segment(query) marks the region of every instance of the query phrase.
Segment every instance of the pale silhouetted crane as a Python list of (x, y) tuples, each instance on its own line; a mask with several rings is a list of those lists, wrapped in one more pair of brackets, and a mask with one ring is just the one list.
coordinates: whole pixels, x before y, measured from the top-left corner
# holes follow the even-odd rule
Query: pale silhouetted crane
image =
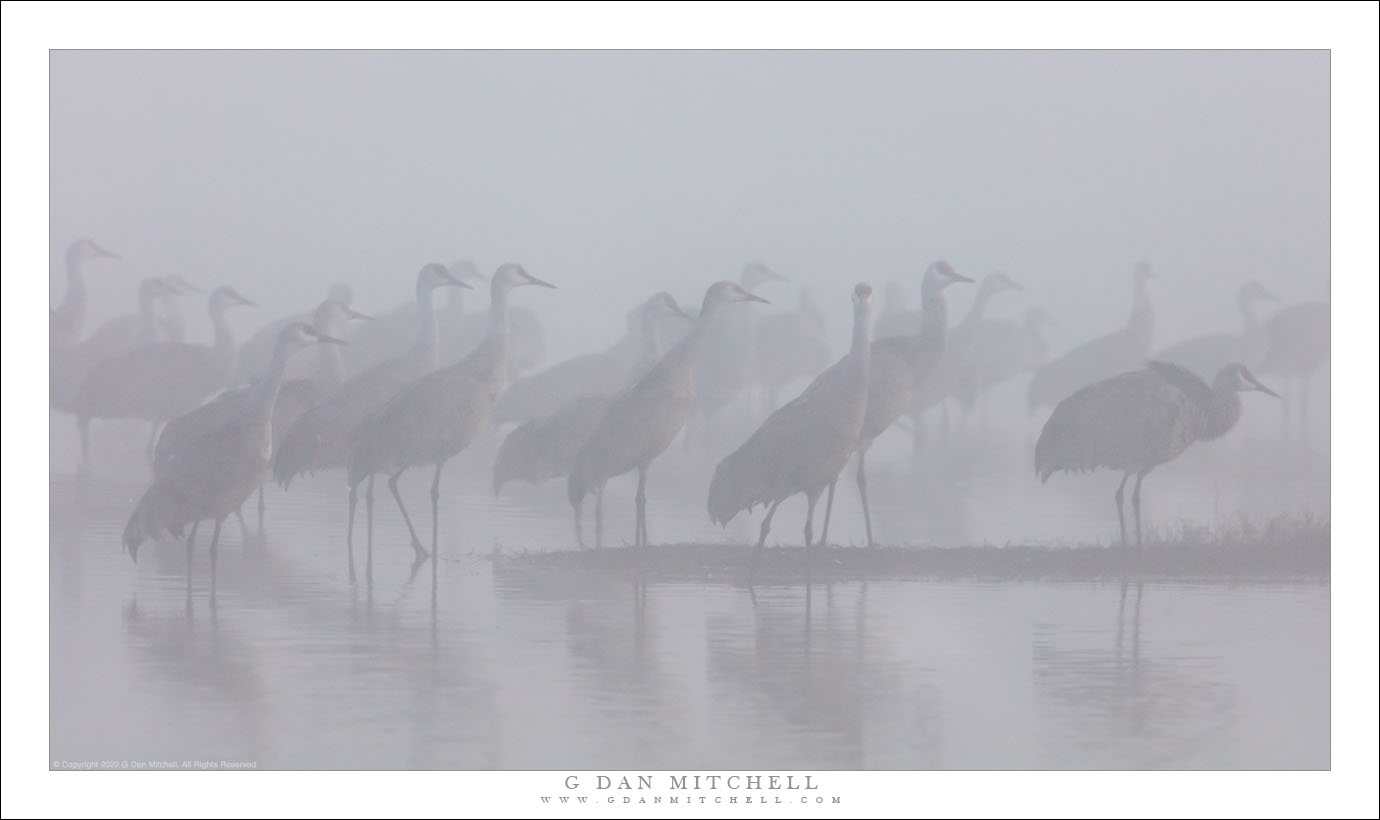
[(1027, 406), (1029, 414), (1044, 406), (1052, 406), (1082, 387), (1117, 374), (1142, 367), (1147, 359), (1154, 326), (1154, 319), (1146, 284), (1154, 276), (1147, 263), (1137, 263), (1133, 276), (1134, 299), (1129, 319), (1122, 329), (1089, 341), (1048, 362), (1038, 370), (1027, 388)]
[[(274, 477), (285, 489), (298, 474), (348, 466), (350, 435), (361, 422), (413, 381), (434, 370), (437, 358), (437, 333), (432, 292), (443, 286), (470, 287), (438, 263), (428, 263), (418, 272), (416, 286), (415, 341), (411, 351), (398, 359), (383, 362), (351, 377), (326, 396), (320, 404), (303, 414), (289, 429), (274, 460)], [(347, 530), (350, 578), (354, 580), (351, 525)], [(372, 510), (373, 482), (371, 478), (366, 491), (366, 503)], [(353, 486), (350, 496), (350, 519), (352, 523), (357, 496)], [(395, 484), (389, 488), (402, 508)]]
[(1300, 423), (1306, 431), (1308, 390), (1313, 373), (1330, 355), (1330, 304), (1326, 302), (1305, 302), (1283, 308), (1267, 320), (1264, 326), (1265, 350), (1259, 370), (1283, 376), (1285, 396), (1283, 418), (1287, 436), (1289, 424), (1289, 408), (1294, 392), (1300, 395)]
[(827, 326), (823, 315), (807, 291), (801, 290), (797, 311), (769, 314), (760, 318), (756, 334), (754, 378), (766, 389), (769, 409), (774, 410), (779, 406), (778, 399), (780, 390), (800, 379), (812, 379), (830, 365), (831, 356), (826, 337)]
[[(535, 484), (548, 479), (568, 476), (580, 449), (598, 427), (619, 393), (588, 393), (571, 400), (549, 415), (523, 423), (506, 436), (496, 455), (494, 469), (494, 490), (496, 495), (508, 480), (521, 479)], [(633, 383), (653, 367), (664, 353), (662, 322), (674, 317), (684, 321), (694, 322), (680, 307), (669, 293), (659, 292), (645, 302), (639, 311), (643, 338), (641, 361), (630, 376)], [(596, 546), (602, 546), (602, 493), (596, 496)]]
[(965, 413), (970, 412), (979, 402), (990, 388), (1023, 374), (1033, 372), (1043, 364), (1047, 356), (1047, 345), (1044, 338), (1044, 329), (1052, 324), (1045, 310), (1037, 307), (1027, 311), (1023, 322), (1018, 323), (1007, 320), (983, 319), (974, 330), (964, 367), (950, 371), (953, 395)]
[(78, 389), (72, 404), (81, 430), (83, 463), (89, 460), (89, 423), (91, 419), (140, 418), (153, 423), (146, 451), (150, 461), (158, 430), (164, 421), (194, 409), (207, 397), (226, 387), (233, 365), (234, 343), (225, 312), (233, 306), (250, 306), (254, 304), (229, 287), (219, 287), (208, 298), (208, 310), (214, 330), (213, 345), (178, 342), (160, 342), (141, 346), (122, 356), (105, 361), (91, 371)]
[(74, 344), (81, 338), (85, 328), (88, 295), (83, 266), (90, 260), (104, 258), (119, 260), (118, 256), (104, 249), (91, 240), (83, 238), (72, 242), (65, 253), (67, 288), (62, 300), (57, 307), (50, 309), (50, 345), (57, 346)]
[[(858, 462), (857, 479), (864, 512), (868, 546), (873, 545), (865, 464), (866, 454), (875, 439), (888, 429), (905, 410), (916, 387), (931, 374), (944, 354), (948, 332), (947, 309), (943, 290), (957, 282), (973, 282), (970, 278), (957, 273), (947, 261), (937, 261), (928, 267), (922, 280), (922, 324), (914, 335), (886, 337), (872, 342), (866, 413), (857, 442)], [(831, 483), (821, 541), (827, 538), (834, 488)]]
[(1002, 292), (1020, 291), (1024, 288), (1003, 272), (994, 272), (983, 278), (973, 302), (963, 318), (948, 331), (943, 353), (928, 376), (918, 383), (911, 397), (909, 414), (915, 427), (917, 446), (923, 435), (924, 414), (931, 408), (937, 406), (941, 407), (945, 428), (948, 424), (947, 400), (952, 395), (956, 375), (969, 369), (974, 339), (991, 299)]
[(1182, 365), (1205, 379), (1212, 378), (1226, 364), (1236, 362), (1258, 367), (1264, 353), (1264, 333), (1255, 311), (1255, 303), (1275, 299), (1259, 282), (1249, 280), (1238, 289), (1237, 302), (1242, 321), (1241, 334), (1221, 333), (1207, 334), (1191, 338), (1160, 351), (1153, 359)]
[[(714, 333), (705, 340), (694, 371), (695, 393), (695, 407), (703, 421), (704, 442), (708, 448), (714, 445), (713, 426), (717, 414), (753, 382), (759, 313), (753, 308), (727, 314), (717, 321)], [(752, 292), (768, 281), (787, 281), (784, 277), (760, 262), (750, 262), (744, 268), (738, 280), (743, 290)]]
[[(253, 385), (226, 391), (215, 399), (189, 412), (167, 421), (154, 449), (153, 471), (155, 478), (167, 475), (182, 459), (199, 457), (197, 443), (207, 430), (217, 429), (232, 419), (253, 396)], [(343, 383), (343, 367), (338, 344), (320, 345), (316, 373), (313, 379), (283, 379), (272, 415), (273, 444), (275, 451), (293, 422), (314, 405), (316, 397), (324, 395)], [(328, 298), (312, 314), (312, 325), (323, 337), (337, 339), (345, 336), (345, 325), (351, 319), (370, 319), (341, 302)], [(264, 508), (262, 481), (258, 489), (259, 526), (262, 531)], [(280, 344), (284, 332), (280, 327)]]
[(268, 373), (251, 390), (248, 396), (218, 425), (205, 430), (195, 440), (186, 444), (185, 457), (170, 462), (141, 498), (125, 527), (121, 543), (135, 561), (142, 542), (169, 533), (179, 538), (187, 525), (193, 525), (186, 542), (188, 597), (191, 593), (192, 556), (196, 527), (202, 519), (215, 521), (211, 544), (211, 601), (215, 599), (217, 549), (220, 531), (225, 518), (237, 510), (266, 474), (272, 453), (271, 420), (287, 359), (292, 353), (312, 343), (338, 341), (322, 335), (305, 322), (282, 329), (280, 343)]
[(648, 467), (671, 443), (683, 428), (696, 397), (696, 362), (708, 338), (720, 332), (715, 319), (722, 307), (735, 302), (768, 302), (736, 283), (724, 280), (712, 284), (705, 293), (701, 309), (689, 334), (669, 350), (649, 372), (617, 397), (594, 432), (579, 450), (567, 482), (568, 497), (573, 509), (577, 542), (583, 543), (581, 519), (583, 498), (590, 490), (600, 494), (608, 480), (634, 469), (638, 470), (638, 486), (636, 494), (636, 545), (647, 546), (645, 485)]
[(55, 409), (76, 413), (73, 403), (78, 390), (93, 368), (103, 361), (125, 355), (137, 347), (159, 341), (154, 307), (157, 301), (178, 295), (180, 291), (165, 278), (151, 277), (141, 281), (138, 288), (138, 312), (113, 318), (100, 325), (90, 336), (74, 344), (50, 347), (50, 405)]
[(797, 493), (805, 493), (808, 505), (804, 533), (805, 547), (813, 543), (813, 515), (819, 495), (833, 483), (857, 447), (868, 403), (869, 368), (875, 346), (869, 342), (872, 288), (861, 282), (853, 291), (854, 312), (852, 342), (849, 353), (814, 379), (801, 395), (771, 414), (745, 443), (718, 463), (709, 488), (707, 506), (712, 522), (726, 525), (739, 511), (761, 504), (767, 508), (753, 556), (754, 573), (776, 509), (785, 499)]
[[(236, 371), (231, 383), (235, 385), (245, 385), (257, 380), (265, 370), (275, 350), (278, 336), (284, 326), (298, 322), (314, 323), (313, 313), (303, 312), (276, 319), (265, 324), (240, 346), (236, 355)], [(349, 287), (338, 282), (329, 289), (325, 299), (335, 301), (347, 306), (352, 305), (353, 293)], [(295, 358), (289, 364), (285, 380), (307, 376), (312, 372), (310, 366), (303, 367)], [(415, 339), (416, 309), (415, 300), (409, 304), (410, 328)], [(331, 351), (334, 358), (339, 359), (341, 355), (337, 348), (321, 348)]]
[[(435, 590), (440, 476), (445, 463), (462, 450), (489, 424), (489, 413), (508, 375), (509, 323), (509, 294), (516, 286), (556, 287), (529, 274), (522, 266), (506, 262), (491, 276), (490, 332), (480, 346), (457, 363), (428, 374), (409, 385), (363, 421), (351, 434), (348, 477), (352, 500), (359, 482), (380, 472), (390, 476), (389, 483), (405, 519), (418, 560), (429, 554), (433, 557), (433, 591)], [(399, 477), (409, 466), (435, 464), (431, 493), (432, 517), (432, 547), (429, 553), (423, 548), (395, 487)], [(370, 533), (365, 577), (372, 579), (372, 507), (368, 509)]]
[(1240, 391), (1259, 391), (1274, 396), (1278, 395), (1257, 381), (1244, 364), (1225, 365), (1217, 374), (1211, 387), (1200, 377), (1179, 365), (1152, 361), (1145, 368), (1086, 385), (1059, 403), (1044, 426), (1035, 448), (1035, 469), (1043, 484), (1056, 471), (1083, 472), (1103, 467), (1124, 472), (1116, 494), (1122, 544), (1126, 543), (1123, 503), (1124, 486), (1131, 475), (1138, 477), (1132, 495), (1138, 545), (1142, 542), (1140, 490), (1144, 477), (1157, 466), (1175, 458), (1195, 441), (1209, 441), (1223, 436), (1236, 424), (1241, 412)]
[[(383, 362), (393, 360), (406, 354), (416, 338), (416, 302), (407, 302), (374, 314), (377, 319), (366, 328), (361, 328), (358, 339), (353, 340), (346, 356), (352, 372), (360, 372)], [(461, 349), (456, 338), (456, 330), (465, 317), (466, 300), (463, 290), (451, 290), (444, 305), (437, 304), (435, 312), (437, 328), (437, 367), (449, 364), (472, 349), (477, 340), (470, 341)], [(450, 273), (458, 280), (474, 288), (488, 284), (488, 280), (469, 260), (459, 259), (447, 267)]]

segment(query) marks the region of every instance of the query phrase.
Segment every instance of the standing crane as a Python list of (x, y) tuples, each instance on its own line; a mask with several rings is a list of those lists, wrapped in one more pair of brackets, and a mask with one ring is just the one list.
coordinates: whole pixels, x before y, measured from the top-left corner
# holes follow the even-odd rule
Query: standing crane
[(1126, 482), (1133, 473), (1137, 478), (1132, 495), (1138, 546), (1142, 541), (1140, 491), (1143, 479), (1152, 469), (1173, 459), (1194, 442), (1221, 438), (1237, 423), (1241, 412), (1240, 391), (1259, 391), (1278, 398), (1277, 394), (1257, 381), (1244, 364), (1232, 363), (1219, 370), (1211, 387), (1200, 377), (1179, 365), (1153, 361), (1145, 368), (1109, 378), (1080, 389), (1059, 403), (1044, 426), (1035, 448), (1035, 469), (1043, 484), (1056, 471), (1083, 472), (1103, 467), (1124, 472), (1116, 493), (1122, 545), (1127, 543), (1122, 499)]
[(141, 346), (124, 355), (107, 361), (91, 371), (77, 391), (73, 403), (81, 431), (83, 464), (89, 460), (89, 422), (93, 419), (135, 418), (152, 422), (146, 453), (151, 462), (158, 430), (165, 421), (192, 410), (206, 398), (226, 386), (233, 366), (234, 342), (225, 314), (230, 307), (254, 305), (231, 287), (223, 286), (212, 292), (208, 300), (208, 310), (214, 330), (214, 340), (211, 346), (181, 342), (162, 342)]
[[(869, 547), (874, 543), (867, 495), (866, 454), (875, 439), (888, 429), (905, 410), (917, 385), (922, 384), (934, 370), (944, 353), (948, 331), (945, 289), (956, 282), (972, 283), (972, 279), (957, 273), (948, 262), (943, 260), (930, 264), (922, 280), (922, 324), (914, 335), (886, 337), (872, 342), (868, 382), (866, 414), (857, 440), (858, 466), (856, 477), (861, 497)], [(831, 513), (834, 487), (831, 483), (821, 541), (826, 541)]]
[(92, 370), (103, 361), (125, 355), (140, 346), (158, 341), (155, 309), (156, 301), (176, 296), (181, 292), (167, 278), (149, 277), (141, 281), (138, 288), (138, 313), (114, 317), (104, 323), (89, 336), (74, 344), (50, 347), (50, 405), (55, 409), (75, 413), (73, 402), (76, 392)]
[[(238, 386), (248, 384), (258, 379), (265, 370), (276, 348), (277, 339), (283, 327), (296, 322), (307, 322), (315, 324), (313, 314), (303, 312), (276, 319), (265, 324), (240, 346), (236, 355), (236, 370), (231, 384)], [(338, 282), (329, 289), (325, 299), (335, 301), (347, 307), (353, 302), (353, 293), (349, 287)], [(304, 376), (308, 369), (299, 366), (292, 360), (284, 380)], [(415, 304), (411, 304), (409, 315), (415, 336)], [(339, 360), (342, 355), (336, 348), (322, 348), (331, 350), (333, 358)]]
[(754, 377), (766, 390), (770, 410), (777, 409), (780, 390), (799, 379), (811, 379), (830, 365), (831, 356), (826, 338), (827, 329), (824, 317), (808, 292), (801, 290), (798, 310), (766, 315), (761, 318), (756, 334)]
[[(714, 420), (722, 409), (736, 398), (744, 388), (750, 387), (753, 380), (759, 315), (755, 309), (737, 311), (722, 318), (711, 336), (705, 340), (694, 373), (695, 391), (695, 406), (704, 423), (704, 442), (712, 447)], [(768, 281), (787, 281), (785, 277), (760, 262), (751, 262), (744, 267), (739, 280), (742, 289), (751, 293)]]
[[(556, 287), (529, 274), (520, 264), (507, 263), (499, 267), (490, 280), (490, 331), (480, 346), (457, 363), (435, 371), (413, 382), (372, 414), (366, 417), (351, 434), (348, 473), (352, 506), (358, 484), (377, 473), (387, 474), (420, 560), (429, 553), (433, 561), (433, 588), (435, 592), (439, 483), (445, 462), (465, 448), (488, 425), (491, 409), (507, 378), (509, 347), (509, 295), (514, 288), (522, 286)], [(431, 489), (432, 521), (432, 549), (426, 553), (396, 490), (398, 478), (409, 466), (435, 464)], [(372, 503), (367, 508), (369, 533), (366, 578), (372, 580)]]
[[(216, 399), (171, 420), (165, 425), (154, 449), (153, 470), (155, 478), (166, 475), (182, 460), (198, 457), (197, 442), (207, 430), (217, 429), (240, 412), (244, 403), (252, 400), (253, 384), (221, 393)], [(344, 380), (339, 344), (320, 345), (315, 379), (284, 379), (279, 389), (272, 416), (273, 447), (277, 449), (291, 424), (314, 404), (314, 398), (339, 386)], [(323, 337), (337, 339), (343, 337), (345, 324), (351, 319), (366, 320), (370, 318), (333, 299), (326, 299), (314, 310), (312, 325)], [(264, 507), (262, 481), (258, 488), (259, 527), (262, 531)]]
[(1295, 391), (1299, 394), (1301, 423), (1306, 430), (1308, 389), (1313, 373), (1330, 355), (1330, 304), (1326, 302), (1305, 302), (1283, 308), (1267, 320), (1264, 327), (1265, 350), (1260, 367), (1261, 372), (1280, 374), (1285, 380), (1285, 396), (1283, 418), (1287, 437), (1289, 425), (1289, 408)]
[(932, 407), (940, 406), (946, 428), (948, 423), (948, 399), (952, 393), (957, 375), (969, 368), (975, 334), (983, 321), (987, 305), (994, 296), (1007, 291), (1022, 291), (1023, 287), (999, 270), (984, 277), (972, 304), (963, 318), (948, 332), (943, 352), (930, 375), (918, 383), (911, 397), (909, 413), (913, 423), (918, 447), (923, 435), (924, 414)]
[(808, 505), (804, 534), (806, 548), (812, 545), (814, 509), (820, 494), (833, 483), (857, 447), (868, 404), (869, 369), (876, 345), (869, 342), (872, 287), (860, 282), (853, 291), (854, 312), (852, 342), (849, 353), (814, 379), (802, 394), (771, 414), (743, 445), (723, 459), (717, 466), (709, 488), (707, 507), (712, 521), (725, 525), (740, 511), (760, 504), (768, 507), (753, 556), (754, 573), (774, 515), (783, 500), (803, 491)]
[(668, 351), (646, 375), (617, 397), (594, 432), (578, 451), (567, 482), (567, 495), (573, 509), (577, 541), (582, 544), (582, 506), (585, 495), (592, 490), (600, 495), (607, 480), (635, 469), (639, 472), (636, 496), (636, 545), (645, 547), (647, 543), (645, 484), (648, 467), (671, 443), (683, 428), (696, 397), (696, 364), (720, 310), (726, 305), (738, 302), (768, 302), (737, 283), (724, 280), (712, 284), (706, 291), (700, 311), (689, 334)]
[[(597, 428), (619, 394), (615, 392), (587, 393), (569, 401), (548, 416), (526, 422), (509, 433), (499, 448), (494, 464), (494, 490), (496, 495), (507, 481), (517, 479), (537, 483), (550, 478), (567, 477), (581, 448)], [(643, 332), (642, 359), (630, 375), (632, 384), (651, 369), (664, 353), (662, 322), (673, 317), (691, 322), (695, 321), (683, 311), (671, 295), (663, 291), (654, 295), (641, 306), (639, 323)], [(602, 493), (596, 496), (596, 546), (602, 546)]]
[(1129, 319), (1122, 329), (1089, 341), (1048, 362), (1038, 370), (1027, 388), (1027, 411), (1032, 414), (1041, 407), (1052, 406), (1081, 387), (1126, 371), (1142, 367), (1148, 357), (1154, 324), (1153, 312), (1149, 300), (1147, 284), (1154, 275), (1147, 263), (1142, 262), (1136, 265), (1133, 275), (1134, 298)]
[(219, 424), (204, 429), (196, 439), (185, 444), (184, 457), (171, 461), (141, 498), (126, 525), (122, 539), (123, 547), (136, 562), (139, 547), (144, 541), (168, 533), (180, 538), (185, 526), (193, 525), (187, 539), (187, 594), (191, 596), (192, 556), (197, 525), (203, 520), (215, 521), (210, 547), (212, 605), (215, 600), (218, 539), (224, 519), (237, 510), (266, 474), (273, 448), (271, 421), (287, 360), (292, 353), (316, 342), (340, 343), (302, 322), (284, 328), (268, 372)]
[(87, 310), (87, 289), (84, 274), (84, 264), (90, 260), (104, 258), (118, 260), (119, 256), (104, 249), (91, 240), (83, 238), (70, 243), (65, 255), (67, 289), (59, 306), (50, 310), (50, 346), (70, 345), (82, 338)]
[(1242, 320), (1241, 335), (1226, 333), (1207, 334), (1191, 338), (1162, 350), (1154, 359), (1182, 365), (1205, 379), (1213, 376), (1228, 363), (1241, 362), (1258, 367), (1264, 352), (1264, 333), (1255, 311), (1255, 303), (1274, 299), (1273, 295), (1257, 282), (1252, 280), (1243, 284), (1238, 291), (1237, 302)]
[[(303, 414), (288, 430), (275, 457), (273, 468), (275, 480), (286, 489), (298, 474), (348, 466), (350, 435), (362, 421), (413, 381), (434, 370), (437, 358), (437, 330), (432, 293), (441, 286), (470, 287), (438, 263), (428, 263), (418, 272), (416, 286), (416, 340), (411, 350), (402, 357), (380, 363), (353, 376), (327, 395), (320, 404)], [(357, 497), (353, 487), (350, 496), (350, 524), (347, 530), (350, 579), (355, 580), (352, 546), (352, 523)], [(372, 477), (366, 490), (366, 502), (372, 510), (373, 484)], [(401, 500), (394, 481), (389, 487), (401, 509)], [(413, 544), (421, 553), (420, 543)]]

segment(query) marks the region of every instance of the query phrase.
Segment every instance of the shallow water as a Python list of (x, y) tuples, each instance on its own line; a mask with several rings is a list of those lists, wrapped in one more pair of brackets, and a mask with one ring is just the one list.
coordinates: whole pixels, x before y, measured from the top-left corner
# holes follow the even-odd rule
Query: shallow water
[[(1324, 583), (996, 583), (901, 581), (747, 588), (711, 583), (635, 583), (618, 578), (536, 579), (500, 571), (489, 552), (570, 546), (570, 520), (553, 512), (563, 487), (517, 488), (495, 500), (479, 475), (457, 470), (444, 496), (436, 604), (431, 599), (431, 565), (410, 581), (411, 555), (400, 516), (380, 485), (372, 588), (363, 582), (364, 547), (356, 545), (361, 582), (348, 581), (344, 546), (344, 494), (337, 475), (318, 476), (285, 492), (270, 488), (266, 538), (246, 543), (237, 522), (226, 522), (219, 559), (217, 606), (208, 605), (208, 526), (198, 538), (191, 604), (187, 604), (184, 551), (178, 543), (145, 544), (137, 566), (119, 551), (118, 534), (144, 483), (130, 476), (55, 476), (51, 482), (51, 759), (251, 760), (260, 768), (665, 769), (892, 769), (947, 768), (1320, 769), (1329, 767), (1329, 587)], [(740, 519), (726, 532), (710, 527), (695, 505), (671, 503), (652, 490), (653, 540), (742, 539), (756, 524)], [(426, 474), (402, 482), (423, 537), (430, 535)], [(611, 541), (632, 530), (621, 490), (609, 493)], [(1102, 498), (1093, 516), (1077, 518), (1078, 534), (1107, 531)], [(800, 538), (785, 505), (777, 519), (783, 543)], [(884, 501), (875, 512), (895, 528), (904, 508)], [(838, 526), (857, 528), (841, 493)]]

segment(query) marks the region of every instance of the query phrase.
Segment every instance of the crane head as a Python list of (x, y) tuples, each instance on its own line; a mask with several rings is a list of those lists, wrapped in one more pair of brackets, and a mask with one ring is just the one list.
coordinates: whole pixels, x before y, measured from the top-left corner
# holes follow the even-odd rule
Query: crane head
[(522, 265), (515, 263), (505, 263), (499, 267), (491, 278), (491, 288), (494, 293), (501, 289), (510, 289), (516, 287), (532, 285), (550, 288), (557, 287), (528, 273)]
[(119, 260), (119, 256), (103, 248), (89, 238), (83, 238), (75, 241), (69, 247), (69, 256), (81, 260), (104, 258)]
[(239, 293), (233, 288), (229, 286), (221, 286), (212, 292), (209, 300), (210, 311), (214, 314), (233, 306), (256, 306), (256, 304)]
[(690, 321), (694, 320), (677, 302), (672, 295), (665, 291), (661, 291), (654, 295), (645, 303), (644, 309), (650, 317), (665, 316), (677, 316)]
[(1003, 272), (998, 271), (992, 273), (987, 276), (983, 283), (984, 287), (988, 289), (989, 293), (997, 293), (1008, 290), (1023, 291), (1024, 287)]
[(873, 290), (869, 283), (859, 283), (855, 286), (852, 299), (856, 308), (865, 310), (870, 309), (873, 299)]
[(927, 275), (932, 275), (942, 289), (957, 282), (973, 283), (972, 279), (956, 272), (949, 262), (941, 260), (931, 265)]
[(473, 289), (470, 285), (455, 276), (442, 264), (433, 262), (424, 265), (419, 272), (417, 285), (419, 293), (447, 286), (468, 288)]
[(1233, 372), (1232, 374), (1235, 380), (1235, 389), (1239, 392), (1261, 392), (1279, 399), (1279, 394), (1264, 385), (1257, 380), (1244, 364), (1234, 364), (1228, 366)]
[(736, 302), (748, 301), (769, 304), (768, 300), (755, 295), (738, 283), (727, 280), (722, 280), (712, 284), (707, 290), (702, 305), (700, 315), (704, 316), (724, 305)]
[(285, 347), (290, 352), (318, 343), (324, 343), (344, 345), (344, 341), (321, 331), (306, 322), (293, 322), (284, 327), (280, 332), (278, 341), (279, 347)]
[(1156, 277), (1147, 261), (1140, 261), (1135, 267), (1133, 277), (1136, 284), (1140, 284)]
[(745, 265), (740, 280), (742, 285), (748, 290), (754, 290), (763, 283), (767, 281), (788, 281), (784, 276), (776, 272), (761, 262), (753, 261)]

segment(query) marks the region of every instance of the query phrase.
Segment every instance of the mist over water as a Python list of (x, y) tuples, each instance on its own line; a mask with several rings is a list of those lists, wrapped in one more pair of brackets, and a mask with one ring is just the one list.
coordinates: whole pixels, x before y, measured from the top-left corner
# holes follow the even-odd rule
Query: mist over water
[[(357, 343), (397, 310), (406, 340), (422, 265), (469, 259), (485, 278), (510, 261), (557, 287), (512, 290), (514, 348), (536, 328), (540, 357), (514, 377), (642, 339), (628, 315), (663, 289), (694, 314), (713, 281), (738, 280), (754, 261), (781, 276), (752, 288), (770, 304), (725, 304), (714, 332), (819, 306), (808, 326), (833, 363), (849, 352), (855, 283), (873, 285), (872, 326), (921, 303), (922, 276), (940, 259), (974, 281), (946, 288), (949, 329), (961, 324), (987, 275), (1001, 270), (1022, 288), (993, 296), (983, 316), (1017, 326), (1041, 307), (1046, 362), (1129, 323), (1137, 262), (1150, 264), (1151, 356), (1200, 334), (1243, 334), (1238, 290), (1253, 279), (1273, 296), (1255, 307), (1260, 323), (1299, 303), (1329, 303), (1329, 65), (1327, 52), (641, 52), (55, 51), (51, 54), (51, 306), (64, 301), (68, 245), (87, 236), (120, 258), (86, 260), (84, 337), (137, 310), (140, 281), (179, 274), (201, 289), (175, 298), (191, 342), (211, 344), (208, 293), (227, 284), (256, 304), (225, 313), (237, 346), (273, 320), (310, 314), (337, 282), (348, 286), (361, 319), (340, 332)], [(365, 581), (364, 501), (354, 530), (358, 579), (347, 575), (345, 470), (323, 468), (283, 489), (269, 480), (262, 533), (253, 496), (221, 527), (216, 606), (209, 606), (211, 522), (202, 521), (188, 586), (184, 543), (168, 536), (143, 544), (137, 564), (121, 551), (122, 532), (151, 481), (144, 420), (93, 420), (86, 466), (73, 414), (55, 406), (50, 427), (51, 758), (257, 761), (257, 768), (510, 769), (1317, 769), (1329, 767), (1329, 568), (1282, 574), (1246, 565), (1208, 578), (1136, 564), (1098, 577), (884, 577), (859, 558), (822, 551), (817, 559), (856, 578), (742, 584), (763, 510), (715, 526), (704, 507), (714, 469), (774, 411), (754, 347), (740, 352), (753, 378), (708, 421), (695, 411), (647, 471), (648, 539), (658, 555), (682, 545), (740, 544), (743, 565), (670, 578), (559, 569), (576, 544), (565, 478), (493, 486), (495, 457), (514, 424), (487, 425), (446, 465), (440, 489), (438, 558), (418, 568), (384, 471), (375, 483), (373, 579)], [(1065, 547), (1118, 550), (1117, 470), (1036, 478), (1033, 452), (1051, 408), (1026, 408), (1031, 368), (990, 388), (968, 412), (952, 400), (892, 424), (867, 451), (870, 511), (877, 544), (910, 548)], [(1330, 366), (1325, 357), (1306, 379), (1261, 354), (1244, 363), (1281, 398), (1243, 391), (1240, 421), (1222, 438), (1198, 442), (1145, 477), (1141, 500), (1147, 543), (1288, 547), (1289, 532), (1330, 535)], [(634, 544), (636, 472), (612, 477), (603, 496), (605, 550)], [(471, 331), (439, 331), (443, 366), (475, 350), (487, 324), (490, 284), (477, 281), (460, 295)], [(867, 545), (853, 459), (838, 478), (829, 544)], [(431, 543), (431, 465), (418, 463), (397, 484), (423, 543)], [(807, 502), (795, 494), (775, 513), (767, 547), (801, 547)], [(407, 347), (342, 347), (346, 377)], [(811, 385), (817, 367), (778, 387), (778, 406)], [(316, 349), (296, 353), (290, 377), (316, 368)], [(688, 321), (658, 337), (669, 348), (685, 335)], [(593, 533), (593, 497), (584, 500), (585, 536)]]

